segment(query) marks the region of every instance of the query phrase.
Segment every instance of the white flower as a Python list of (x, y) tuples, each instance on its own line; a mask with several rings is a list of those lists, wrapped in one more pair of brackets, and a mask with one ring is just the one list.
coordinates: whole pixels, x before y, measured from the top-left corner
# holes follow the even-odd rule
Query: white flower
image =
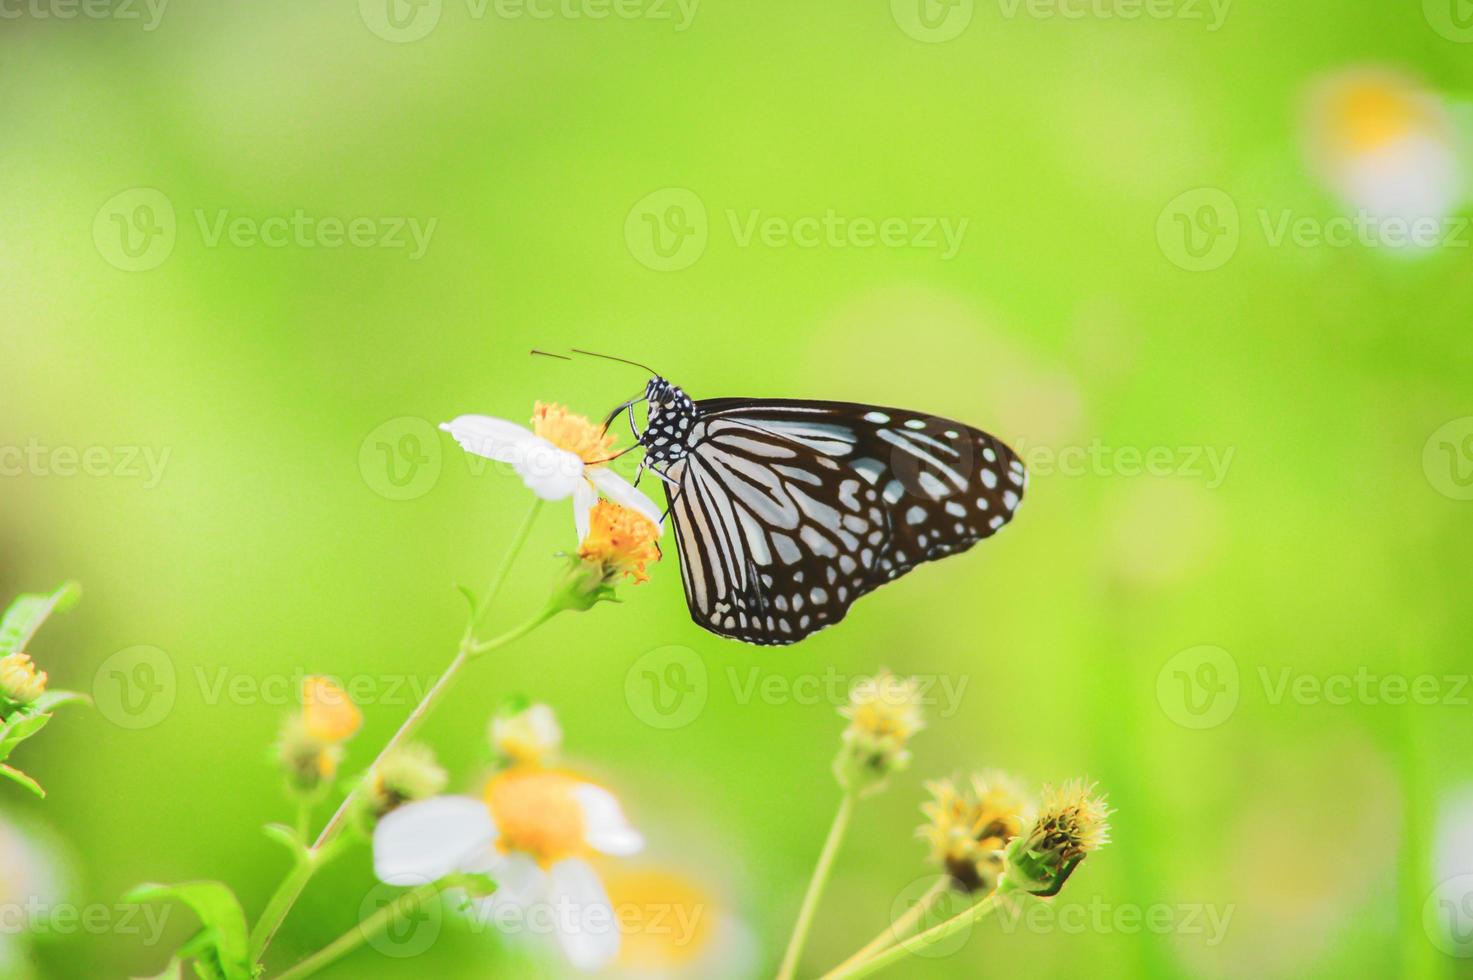
[(511, 713), (499, 713), (491, 722), (490, 740), (493, 747), (502, 755), (518, 763), (536, 763), (557, 751), (562, 741), (562, 731), (551, 706), (535, 702)]
[(573, 498), (579, 542), (588, 536), (590, 514), (599, 494), (646, 517), (660, 529), (661, 510), (627, 481), (603, 464), (612, 456), (612, 437), (600, 428), (558, 406), (537, 403), (532, 431), (511, 421), (479, 415), (463, 415), (440, 425), (468, 452), (512, 466), (528, 488), (545, 501)]
[(458, 872), (485, 872), (498, 883), (494, 895), (476, 902), (477, 913), (498, 927), (517, 933), (536, 932), (539, 922), (548, 924), (568, 962), (584, 972), (600, 969), (616, 957), (620, 943), (618, 923), (601, 879), (585, 857), (594, 852), (621, 857), (639, 852), (644, 838), (628, 824), (620, 804), (609, 791), (565, 772), (530, 767), (512, 767), (490, 778), (483, 799), (453, 795), (405, 804), (382, 819), (375, 828), (373, 844), (375, 873), (386, 884), (417, 885)]
[(1456, 129), (1447, 104), (1438, 94), (1390, 70), (1349, 69), (1322, 80), (1311, 93), (1306, 129), (1310, 155), (1323, 181), (1369, 226), (1361, 234), (1369, 243), (1427, 248), (1438, 244), (1444, 236), (1443, 222), (1465, 199), (1464, 167)]

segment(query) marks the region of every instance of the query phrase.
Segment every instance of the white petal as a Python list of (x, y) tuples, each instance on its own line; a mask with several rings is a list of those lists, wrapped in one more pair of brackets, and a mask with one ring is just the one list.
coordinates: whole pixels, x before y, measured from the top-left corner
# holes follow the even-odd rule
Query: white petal
[(573, 966), (584, 971), (596, 971), (613, 960), (619, 949), (620, 935), (607, 894), (595, 871), (584, 860), (566, 859), (553, 865), (549, 872), (550, 884), (549, 898), (555, 915), (554, 922), (560, 946)]
[(643, 515), (656, 525), (657, 533), (662, 534), (664, 529), (661, 523), (662, 512), (660, 508), (623, 478), (606, 467), (592, 467), (587, 471), (588, 476), (602, 493), (612, 501), (622, 506), (635, 510)]
[(405, 804), (378, 821), (373, 838), (374, 870), (379, 879), (389, 884), (410, 885), (432, 882), (454, 872), (468, 869), (481, 862), (498, 834), (485, 803), (470, 797), (446, 796)]
[(637, 853), (643, 848), (644, 840), (641, 834), (630, 826), (618, 801), (610, 792), (598, 786), (584, 783), (575, 787), (574, 794), (583, 810), (586, 842), (594, 849), (603, 853), (618, 856), (625, 856)]
[(553, 500), (563, 499), (571, 495), (583, 472), (583, 463), (575, 454), (565, 451), (521, 426), (506, 420), (476, 415), (463, 415), (448, 423), (443, 423), (439, 428), (451, 434), (467, 452), (512, 465), (525, 484), (542, 499)]
[(511, 462), (520, 447), (538, 444), (551, 445), (526, 428), (510, 421), (481, 415), (462, 415), (450, 422), (441, 424), (438, 428), (449, 433), (468, 452), (502, 462)]
[(577, 538), (580, 544), (585, 541), (589, 534), (591, 523), (590, 513), (597, 500), (597, 492), (588, 480), (580, 480), (573, 494), (573, 504)]
[(494, 902), (526, 907), (544, 898), (548, 890), (547, 874), (532, 857), (522, 853), (512, 853), (499, 857), (485, 870), (497, 882), (497, 889), (490, 898)]

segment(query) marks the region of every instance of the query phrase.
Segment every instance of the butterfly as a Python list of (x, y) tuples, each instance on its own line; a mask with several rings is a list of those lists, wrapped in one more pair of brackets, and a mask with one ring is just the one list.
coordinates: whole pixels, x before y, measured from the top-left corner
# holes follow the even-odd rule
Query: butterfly
[[(784, 646), (841, 621), (855, 600), (924, 563), (961, 552), (1001, 529), (1014, 516), (1027, 484), (1027, 471), (1018, 456), (995, 436), (960, 423), (905, 410), (844, 402), (740, 398), (692, 399), (680, 388), (652, 371), (644, 393), (613, 410), (605, 425), (624, 411), (644, 456), (639, 471), (649, 468), (663, 480), (691, 619), (710, 632), (754, 644)], [(635, 421), (634, 404), (647, 403), (647, 421), (642, 432)]]

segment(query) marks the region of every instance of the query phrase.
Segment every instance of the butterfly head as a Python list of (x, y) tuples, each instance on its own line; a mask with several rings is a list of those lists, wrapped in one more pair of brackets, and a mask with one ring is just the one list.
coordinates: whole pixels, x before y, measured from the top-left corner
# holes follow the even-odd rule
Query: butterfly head
[(685, 456), (688, 434), (697, 414), (694, 402), (679, 387), (656, 375), (648, 383), (645, 394), (648, 413), (647, 427), (641, 438), (648, 459), (654, 463), (675, 461)]

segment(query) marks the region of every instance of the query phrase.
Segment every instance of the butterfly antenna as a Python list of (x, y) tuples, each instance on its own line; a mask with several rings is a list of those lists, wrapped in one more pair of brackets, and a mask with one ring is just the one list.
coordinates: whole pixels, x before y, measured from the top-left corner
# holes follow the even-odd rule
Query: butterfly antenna
[(573, 353), (614, 361), (633, 366), (639, 367), (650, 375), (656, 377), (660, 376), (658, 372), (641, 363), (628, 359), (611, 355), (576, 348), (572, 348)]
[(540, 356), (558, 359), (566, 361), (570, 361), (573, 359), (565, 355), (557, 354), (536, 349), (532, 349), (529, 353), (533, 356)]

